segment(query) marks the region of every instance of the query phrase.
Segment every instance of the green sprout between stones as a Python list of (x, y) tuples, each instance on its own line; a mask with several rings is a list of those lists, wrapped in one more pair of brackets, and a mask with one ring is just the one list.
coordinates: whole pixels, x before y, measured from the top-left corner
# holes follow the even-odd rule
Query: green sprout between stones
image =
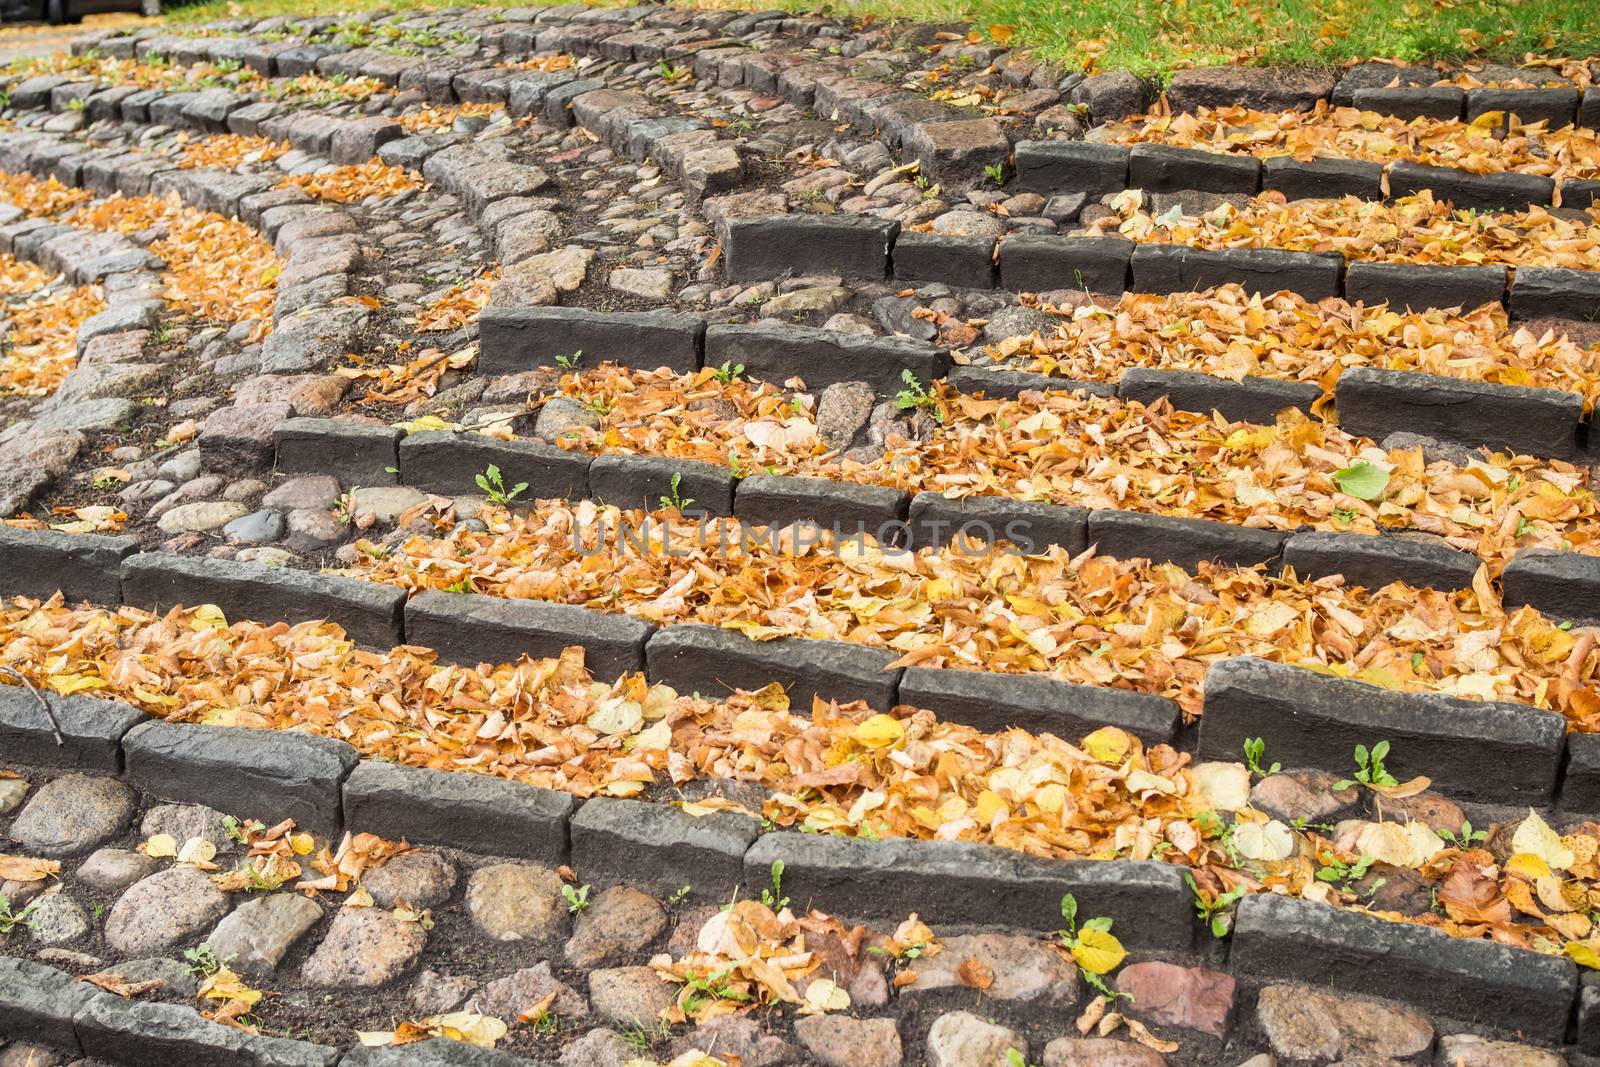
[(1280, 771), (1282, 765), (1276, 761), (1264, 767), (1263, 763), (1265, 756), (1265, 740), (1259, 737), (1245, 739), (1243, 743), (1243, 751), (1249, 771), (1256, 776), (1264, 778)]
[(895, 400), (896, 408), (901, 411), (920, 410), (926, 412), (939, 422), (943, 422), (943, 413), (939, 406), (937, 397), (926, 389), (911, 370), (903, 369), (901, 377), (905, 387), (896, 394)]
[(1370, 752), (1365, 745), (1355, 745), (1354, 758), (1357, 768), (1354, 778), (1341, 780), (1333, 786), (1335, 791), (1344, 791), (1359, 785), (1366, 785), (1370, 787), (1391, 787), (1400, 784), (1386, 769), (1385, 760), (1390, 750), (1390, 741), (1382, 740), (1372, 746)]
[(591, 886), (586, 884), (580, 887), (576, 887), (569, 885), (563, 885), (561, 892), (571, 914), (577, 914), (589, 908), (588, 898)]
[(519, 483), (508, 491), (501, 472), (497, 465), (490, 464), (483, 473), (478, 474), (475, 479), (476, 484), (485, 494), (491, 502), (500, 506), (508, 506), (529, 487), (526, 482)]
[(682, 496), (680, 490), (682, 474), (675, 472), (670, 480), (670, 493), (660, 496), (660, 507), (665, 510), (675, 510), (682, 512), (695, 502), (695, 498)]

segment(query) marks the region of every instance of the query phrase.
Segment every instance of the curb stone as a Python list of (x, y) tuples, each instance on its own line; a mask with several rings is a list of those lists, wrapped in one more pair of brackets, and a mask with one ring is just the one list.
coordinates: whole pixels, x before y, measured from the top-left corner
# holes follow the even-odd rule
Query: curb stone
[(489, 307), (479, 317), (480, 340), (478, 372), (487, 375), (509, 374), (541, 366), (558, 366), (556, 357), (582, 355), (584, 363), (611, 362), (648, 369), (666, 367), (681, 374), (700, 370), (706, 324), (702, 317), (661, 311), (605, 313), (567, 307)]
[(752, 324), (715, 324), (708, 327), (705, 340), (704, 365), (745, 364), (748, 376), (780, 383), (799, 374), (812, 392), (843, 381), (867, 381), (882, 395), (892, 396), (905, 387), (903, 371), (910, 371), (922, 385), (946, 375), (949, 357), (945, 350), (928, 343), (900, 337), (860, 336), (819, 328), (756, 323)]
[(466, 770), (439, 770), (410, 767), (379, 760), (361, 760), (343, 781), (342, 804), (344, 827), (354, 832), (371, 832), (387, 838), (462, 849), (493, 855), (535, 860), (556, 867), (568, 858), (568, 825), (578, 802), (569, 794)]
[(1273, 248), (1248, 248), (1213, 250), (1167, 244), (1139, 244), (1130, 256), (1131, 288), (1137, 291), (1155, 293), (1196, 292), (1235, 281), (1248, 290), (1267, 294), (1288, 289), (1312, 302), (1341, 295), (1345, 260), (1337, 253), (1296, 252)]
[(797, 910), (811, 907), (864, 921), (895, 920), (914, 910), (927, 922), (992, 925), (1002, 916), (1008, 926), (1041, 931), (1053, 931), (1061, 926), (1061, 898), (1066, 892), (1077, 896), (1080, 916), (1108, 915), (1117, 924), (1115, 932), (1125, 943), (1183, 949), (1193, 944), (1192, 897), (1176, 867), (1156, 861), (1044, 859), (986, 844), (898, 839), (870, 840), (815, 834), (782, 833), (762, 835), (745, 855), (743, 893), (754, 897), (771, 888), (773, 863), (783, 861), (782, 888)]
[(257, 1035), (205, 1019), (187, 1005), (126, 1001), (109, 995), (92, 999), (75, 1014), (74, 1024), (85, 1054), (128, 1067), (333, 1067), (340, 1059), (339, 1049), (295, 1040)]
[(1393, 432), (1404, 431), (1462, 441), (1526, 454), (1566, 459), (1575, 455), (1578, 428), (1583, 418), (1583, 396), (1559, 390), (1468, 381), (1423, 373), (1355, 367), (1341, 373), (1335, 391), (1341, 425), (1350, 433), (1381, 440)]
[(724, 810), (700, 817), (657, 802), (595, 797), (584, 802), (571, 820), (571, 863), (589, 879), (605, 883), (625, 884), (667, 897), (685, 885), (727, 886), (739, 883), (745, 854), (761, 832), (757, 819)]
[(910, 494), (890, 487), (850, 483), (819, 477), (760, 474), (740, 479), (734, 501), (734, 514), (745, 522), (779, 527), (808, 520), (831, 529), (841, 536), (850, 536), (863, 531), (884, 543), (904, 543), (908, 529), (904, 521)]
[(845, 277), (882, 279), (888, 276), (891, 249), (900, 226), (897, 222), (865, 216), (776, 215), (759, 217), (730, 219), (718, 228), (724, 252), (725, 276), (731, 281), (763, 280), (781, 275), (839, 274)]
[(1502, 266), (1445, 266), (1357, 261), (1349, 264), (1346, 270), (1344, 290), (1347, 301), (1371, 306), (1387, 302), (1394, 307), (1418, 310), (1440, 307), (1460, 307), (1468, 310), (1490, 303), (1505, 304), (1509, 284), (1509, 269)]
[(7, 595), (21, 594), (45, 600), (59, 590), (67, 601), (121, 602), (121, 573), (123, 561), (138, 549), (135, 539), (94, 534), (68, 534), (55, 531), (38, 531), (0, 525), (0, 573), (7, 576)]
[(1349, 584), (1375, 589), (1399, 580), (1413, 585), (1444, 590), (1469, 589), (1481, 563), (1476, 555), (1459, 551), (1442, 544), (1423, 543), (1392, 535), (1377, 536), (1320, 531), (1307, 531), (1291, 535), (1284, 544), (1283, 564), (1302, 578), (1317, 578), (1341, 573)]
[[(1201, 759), (1237, 760), (1245, 738), (1262, 737), (1275, 758), (1286, 766), (1348, 773), (1355, 745), (1389, 739), (1394, 747), (1388, 761), (1391, 772), (1402, 781), (1429, 768), (1435, 787), (1468, 799), (1507, 804), (1548, 803), (1555, 793), (1564, 747), (1566, 720), (1562, 715), (1525, 705), (1494, 701), (1472, 701), (1431, 693), (1396, 693), (1363, 682), (1321, 675), (1308, 669), (1246, 656), (1213, 662), (1206, 675), (1198, 748)], [(1497, 773), (1485, 777), (1482, 767), (1493, 765)]]
[(973, 394), (983, 394), (989, 399), (1016, 399), (1024, 391), (1066, 391), (1101, 397), (1116, 397), (1118, 388), (1112, 383), (1090, 382), (1005, 369), (1000, 367), (963, 365), (953, 367), (947, 379), (949, 384), (959, 392)]
[(905, 670), (898, 687), (898, 703), (934, 710), (941, 719), (965, 724), (990, 733), (1016, 726), (1034, 733), (1048, 732), (1064, 738), (1080, 736), (1110, 723), (1153, 743), (1171, 743), (1176, 737), (1183, 717), (1177, 705), (1166, 697), (1104, 687), (1073, 684), (1043, 675), (1007, 675), (985, 671), (913, 667)]
[(1220, 411), (1227, 419), (1270, 425), (1284, 408), (1297, 408), (1308, 413), (1322, 394), (1322, 388), (1314, 382), (1291, 381), (1253, 376), (1237, 381), (1191, 371), (1131, 367), (1124, 371), (1118, 383), (1117, 394), (1121, 399), (1149, 405), (1165, 397), (1177, 409), (1201, 412)]
[(349, 420), (296, 417), (279, 423), (274, 429), (277, 472), (284, 474), (310, 473), (334, 475), (342, 485), (380, 486), (398, 484), (400, 430), (387, 426), (373, 425)]
[(1509, 608), (1526, 604), (1553, 618), (1591, 624), (1600, 622), (1600, 559), (1575, 552), (1561, 552), (1549, 549), (1532, 548), (1517, 552), (1501, 574), (1505, 606)]
[(122, 740), (126, 780), (139, 789), (164, 799), (201, 804), (226, 812), (281, 811), (304, 829), (333, 833), (340, 829), (341, 785), (357, 762), (356, 750), (345, 741), (294, 731), (148, 721), (132, 728)]
[(1022, 234), (1010, 236), (999, 243), (999, 272), (1003, 288), (1018, 291), (1045, 291), (1064, 288), (1082, 289), (1096, 293), (1118, 295), (1129, 289), (1130, 263), (1137, 250), (1135, 243), (1121, 237), (1102, 237)]
[(1147, 191), (1166, 192), (1193, 190), (1202, 192), (1255, 194), (1261, 186), (1262, 164), (1252, 157), (1148, 143), (1139, 143), (1132, 146), (1129, 155), (1129, 186)]
[(1270, 893), (1250, 895), (1239, 903), (1229, 960), (1236, 973), (1301, 981), (1312, 985), (1371, 996), (1384, 996), (1470, 1023), (1490, 1023), (1557, 1044), (1562, 1042), (1577, 993), (1577, 967), (1570, 960), (1481, 940), (1467, 940), (1413, 924), (1391, 922), (1313, 902)]
[(758, 642), (733, 631), (705, 624), (689, 623), (666, 627), (652, 636), (646, 647), (647, 672), (652, 681), (667, 684), (682, 693), (698, 692), (716, 698), (736, 688), (757, 691), (776, 681), (788, 692), (790, 704), (804, 714), (814, 699), (836, 700), (842, 703), (860, 699), (879, 709), (894, 706), (899, 669), (886, 669), (897, 657), (893, 653), (843, 641), (785, 638)]
[[(121, 773), (123, 762), (122, 741), (128, 732), (147, 717), (131, 705), (80, 695), (61, 696), (42, 690), (38, 695), (9, 681), (0, 687), (0, 748), (8, 761), (28, 766)], [(51, 722), (39, 705), (40, 698), (48, 702), (65, 744), (57, 746)]]
[(0, 1033), (9, 1039), (83, 1051), (72, 1019), (92, 1002), (102, 999), (111, 1000), (111, 996), (83, 983), (54, 968), (14, 957), (0, 956)]
[(1287, 199), (1314, 198), (1334, 199), (1349, 195), (1368, 200), (1383, 199), (1384, 164), (1350, 159), (1317, 157), (1309, 161), (1296, 160), (1293, 156), (1275, 156), (1262, 161), (1262, 189), (1281, 192)]
[(1538, 319), (1549, 318), (1590, 321), (1600, 318), (1600, 272), (1562, 268), (1520, 267), (1514, 271), (1508, 298), (1509, 312), (1514, 319)]
[(1059, 546), (1072, 555), (1080, 554), (1087, 546), (1088, 509), (1002, 497), (976, 496), (949, 498), (936, 491), (922, 491), (911, 497), (907, 512), (911, 548), (942, 547), (961, 535), (981, 540), (991, 531), (1000, 539), (1009, 540), (1025, 553), (1038, 551), (1047, 546)]
[(1210, 520), (1157, 515), (1108, 509), (1093, 509), (1088, 512), (1087, 543), (1099, 545), (1102, 552), (1117, 558), (1138, 557), (1177, 564), (1192, 572), (1199, 562), (1219, 562), (1226, 565), (1252, 566), (1277, 560), (1287, 535), (1279, 531), (1251, 528)]
[(406, 436), (399, 445), (400, 483), (445, 496), (477, 493), (475, 478), (492, 464), (498, 467), (507, 490), (526, 482), (525, 499), (587, 499), (590, 456), (541, 443), (521, 440), (503, 441), (477, 434), (424, 431)]
[(690, 503), (684, 510), (685, 515), (730, 516), (735, 514), (736, 487), (740, 484), (732, 469), (725, 465), (696, 460), (633, 454), (602, 454), (592, 458), (588, 470), (588, 495), (593, 499), (625, 509), (655, 510), (671, 497), (674, 477), (678, 480), (677, 496)]
[(996, 269), (994, 261), (995, 240), (991, 237), (946, 235), (913, 232), (902, 234), (893, 245), (893, 274), (896, 279), (942, 282), (971, 288), (992, 289), (996, 283)]
[(441, 661), (470, 665), (516, 661), (525, 654), (531, 658), (557, 658), (567, 646), (583, 646), (586, 665), (596, 678), (609, 680), (645, 668), (645, 647), (658, 628), (648, 621), (625, 614), (548, 601), (426, 590), (410, 598), (405, 607), (406, 642), (436, 649)]
[(122, 580), (124, 604), (160, 613), (179, 605), (215, 604), (229, 618), (281, 618), (294, 623), (327, 619), (337, 620), (351, 640), (367, 646), (388, 649), (401, 642), (405, 590), (347, 577), (321, 574), (240, 561), (190, 557), (156, 551), (129, 556), (124, 564)]

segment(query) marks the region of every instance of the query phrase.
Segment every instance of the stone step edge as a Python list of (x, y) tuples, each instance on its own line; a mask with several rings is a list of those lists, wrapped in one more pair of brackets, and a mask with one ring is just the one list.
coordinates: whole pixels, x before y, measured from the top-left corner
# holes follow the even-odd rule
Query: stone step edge
[[(191, 209), (213, 212), (256, 229), (268, 242), (276, 242), (284, 227), (309, 215), (343, 214), (345, 205), (317, 200), (297, 189), (278, 189), (270, 181), (211, 168), (180, 169), (161, 159), (151, 159), (162, 166), (142, 171), (126, 183), (115, 168), (105, 172), (117, 180), (108, 189), (90, 173), (93, 168), (140, 156), (130, 151), (112, 156), (49, 134), (26, 131), (0, 132), (0, 169), (10, 173), (28, 173), (41, 180), (53, 177), (70, 187), (90, 189), (102, 198), (117, 193), (129, 196), (173, 192)], [(318, 300), (295, 293), (296, 286), (280, 286), (275, 293), (273, 320), (278, 324), (298, 313), (318, 310)], [(279, 248), (286, 274), (299, 263), (315, 261), (321, 253), (316, 237)], [(306, 292), (350, 291), (353, 270), (334, 271), (314, 279), (324, 284)]]
[[(701, 819), (655, 802), (600, 797), (587, 800), (473, 772), (418, 769), (378, 760), (361, 761), (346, 743), (292, 732), (163, 722), (149, 718), (127, 729), (129, 707), (74, 695), (57, 701), (62, 716), (85, 730), (97, 730), (127, 755), (122, 772), (137, 788), (168, 799), (245, 812), (327, 803), (329, 794), (339, 797), (334, 828), (559, 865), (571, 863), (597, 882), (643, 883), (655, 893), (706, 885), (707, 875), (754, 895), (769, 885), (774, 863), (784, 862), (784, 892), (802, 905), (869, 922), (897, 920), (914, 911), (933, 923), (987, 926), (1004, 913), (1009, 927), (1047, 932), (1059, 924), (1060, 897), (1071, 892), (1089, 913), (1110, 916), (1130, 946), (1193, 953), (1201, 938), (1193, 918), (1191, 895), (1178, 867), (1156, 861), (1043, 859), (984, 844), (897, 839), (875, 840), (789, 832), (762, 832), (756, 819), (724, 811)], [(1234, 971), (1247, 959), (1254, 971), (1416, 1005), (1558, 1042), (1579, 990), (1571, 961), (1347, 913), (1309, 901), (1242, 904), (1232, 942)], [(0, 1017), (14, 1036), (62, 1041), (63, 1034), (33, 1014), (0, 977)], [(1274, 962), (1256, 957), (1283, 947), (1286, 923), (1259, 921), (1258, 911), (1288, 907), (1316, 959)], [(1301, 972), (1319, 959), (1346, 960), (1353, 955), (1405, 971), (1409, 982), (1370, 986), (1370, 968), (1335, 968), (1333, 982)], [(1479, 995), (1473, 981), (1485, 975), (1486, 1003), (1463, 1015), (1459, 1005)], [(1538, 993), (1538, 1010), (1527, 1012), (1527, 992), (1497, 1002), (1504, 988)], [(15, 1025), (20, 1000), (24, 1026)]]
[(135, 1000), (104, 992), (55, 967), (15, 957), (0, 957), (0, 1031), (9, 1039), (132, 1067), (159, 1067), (168, 1063), (292, 1065), (301, 1067), (395, 1067), (407, 1063), (470, 1063), (478, 1067), (544, 1067), (544, 1063), (502, 1051), (479, 1049), (437, 1037), (401, 1049), (367, 1049), (357, 1044), (346, 1053), (339, 1048), (297, 1039), (256, 1034), (206, 1019), (191, 1005)]
[[(1220, 520), (1170, 516), (1113, 508), (1087, 508), (995, 496), (948, 498), (935, 491), (914, 492), (817, 476), (736, 476), (730, 468), (702, 461), (636, 454), (589, 454), (521, 438), (506, 441), (469, 432), (421, 431), (404, 436), (398, 429), (334, 419), (293, 418), (275, 429), (276, 469), (280, 474), (331, 474), (347, 485), (402, 484), (445, 496), (475, 492), (474, 477), (494, 464), (508, 487), (524, 483), (526, 500), (586, 500), (654, 511), (672, 494), (674, 476), (681, 496), (692, 500), (689, 515), (735, 517), (757, 525), (809, 520), (846, 537), (866, 532), (882, 543), (914, 548), (947, 546), (956, 537), (1012, 540), (1024, 552), (1055, 544), (1075, 554), (1094, 544), (1114, 558), (1146, 558), (1194, 569), (1201, 561), (1243, 566), (1280, 563), (1307, 579), (1339, 574), (1370, 589), (1401, 580), (1413, 585), (1449, 590), (1469, 587), (1482, 561), (1477, 555), (1440, 544), (1420, 544), (1398, 535), (1258, 529)], [(1526, 548), (1515, 554), (1506, 569), (1515, 584), (1509, 598), (1566, 621), (1600, 622), (1600, 601), (1583, 599), (1600, 593), (1600, 557), (1565, 552), (1572, 584), (1518, 579), (1546, 549)]]
[[(1416, 86), (1385, 87), (1359, 83), (1368, 79), (1336, 80), (1330, 92), (1314, 92), (1309, 99), (1329, 101), (1336, 106), (1356, 106), (1409, 118), (1421, 113), (1438, 118), (1472, 119), (1485, 111), (1515, 109), (1518, 102), (1524, 105), (1546, 102), (1551, 105), (1534, 109), (1549, 112), (1552, 119), (1566, 118), (1565, 125), (1600, 126), (1600, 92), (1589, 92), (1576, 85), (1555, 88), (1503, 89), (1494, 87)], [(545, 9), (527, 27), (513, 24), (502, 29), (486, 28), (482, 36), (487, 48), (501, 47), (510, 55), (534, 51), (535, 29), (561, 28), (571, 24), (564, 11)], [(80, 55), (92, 48), (103, 48), (119, 58), (134, 58), (139, 38), (116, 30), (87, 35), (72, 44), (73, 53)], [(628, 49), (628, 60), (685, 59), (692, 53), (671, 43), (664, 46), (643, 43)], [(1213, 86), (1204, 87), (1208, 107), (1249, 103), (1242, 96), (1222, 98)], [(605, 38), (571, 41), (573, 49), (604, 55)], [(190, 38), (199, 57), (216, 57), (206, 38)], [(788, 33), (784, 20), (774, 12), (765, 20), (773, 33)], [(264, 74), (274, 74), (272, 56), (265, 56), (250, 64)], [(626, 20), (618, 25), (617, 35), (628, 34), (636, 24)], [(720, 25), (697, 26), (703, 32), (716, 32)], [(1185, 110), (1185, 99), (1174, 101), (1174, 110)], [(648, 17), (639, 25), (651, 26)], [(1552, 130), (1564, 124), (1555, 120)]]
[[(1167, 294), (1197, 291), (1232, 282), (1266, 295), (1287, 289), (1313, 301), (1333, 297), (1373, 303), (1384, 297), (1418, 310), (1500, 302), (1514, 319), (1562, 319), (1587, 322), (1600, 314), (1600, 271), (1565, 268), (1413, 264), (1407, 261), (1346, 261), (1342, 254), (1300, 252), (1276, 247), (1213, 249), (1080, 234), (1008, 235), (1004, 238), (958, 237), (899, 231), (898, 224), (870, 216), (781, 214), (731, 219), (719, 227), (726, 276), (733, 282), (760, 282), (784, 276), (843, 274), (854, 277), (1024, 292), (1076, 289), (1113, 296), (1128, 292)], [(886, 224), (889, 231), (881, 256), (877, 250)]]
[(1585, 209), (1600, 195), (1600, 177), (1556, 179), (1513, 171), (1482, 174), (1459, 167), (1403, 161), (1379, 161), (1320, 154), (1308, 161), (1285, 155), (1263, 158), (1196, 147), (1175, 147), (1152, 142), (1123, 143), (1025, 140), (1015, 144), (1016, 188), (1048, 196), (1079, 192), (1098, 197), (1131, 189), (1168, 193), (1191, 191), (1253, 195), (1265, 191), (1279, 191), (1290, 199), (1352, 195), (1367, 201), (1389, 200), (1430, 189), (1438, 201), (1451, 201), (1458, 209), (1521, 210), (1532, 204), (1551, 207), (1559, 190), (1562, 207)]
[[(0, 569), (29, 577), (6, 592), (46, 598), (90, 564), (100, 569), (96, 581), (74, 587), (92, 601), (163, 611), (179, 604), (215, 603), (228, 617), (337, 621), (357, 643), (382, 649), (405, 643), (436, 646), (445, 662), (512, 661), (519, 655), (554, 656), (569, 645), (591, 649), (597, 677), (642, 670), (652, 681), (716, 697), (734, 688), (758, 689), (777, 679), (789, 689), (793, 707), (806, 708), (814, 697), (866, 701), (879, 709), (909, 703), (987, 731), (1013, 726), (1069, 738), (1112, 723), (1153, 743), (1192, 744), (1203, 758), (1238, 760), (1244, 738), (1262, 737), (1286, 765), (1346, 771), (1355, 745), (1397, 738), (1396, 765), (1405, 768), (1416, 752), (1451, 751), (1456, 757), (1433, 769), (1440, 785), (1468, 799), (1502, 804), (1557, 803), (1566, 814), (1600, 813), (1600, 736), (1566, 732), (1564, 717), (1520, 703), (1464, 701), (1438, 693), (1399, 692), (1246, 656), (1214, 663), (1206, 679), (1200, 726), (1184, 732), (1178, 705), (1162, 697), (1023, 674), (931, 668), (886, 669), (893, 653), (843, 642), (798, 638), (761, 642), (703, 623), (652, 624), (637, 617), (562, 604), (429, 590), (408, 599), (402, 588), (356, 579), (242, 562), (135, 552), (129, 539), (15, 530), (0, 528)], [(8, 746), (40, 760), (117, 769), (117, 760), (93, 734), (57, 749), (33, 703), (12, 709)], [(1513, 590), (1536, 580), (1571, 586), (1567, 554), (1534, 555), (1510, 580)], [(1483, 774), (1486, 765), (1518, 768), (1515, 774)]]
[[(868, 380), (880, 395), (892, 396), (904, 388), (904, 370), (926, 383), (941, 377), (960, 391), (1015, 398), (1023, 390), (1077, 391), (1149, 404), (1163, 398), (1181, 410), (1220, 412), (1230, 419), (1269, 424), (1287, 406), (1311, 413), (1323, 390), (1314, 382), (1252, 376), (1239, 381), (1194, 371), (1128, 367), (1115, 382), (1052, 377), (998, 366), (953, 363), (950, 348), (897, 336), (858, 337), (836, 331), (784, 323), (709, 324), (704, 314), (669, 312), (599, 312), (565, 307), (507, 308), (488, 306), (480, 314), (478, 371), (498, 376), (536, 368), (611, 362), (646, 370), (665, 366), (679, 374), (742, 364), (750, 378), (781, 382), (792, 376), (798, 359), (813, 389), (848, 380)], [(1473, 447), (1484, 446), (1548, 458), (1582, 459), (1593, 434), (1581, 394), (1548, 387), (1509, 386), (1423, 372), (1351, 367), (1343, 372), (1335, 396), (1341, 424), (1375, 440), (1399, 431), (1416, 432)]]

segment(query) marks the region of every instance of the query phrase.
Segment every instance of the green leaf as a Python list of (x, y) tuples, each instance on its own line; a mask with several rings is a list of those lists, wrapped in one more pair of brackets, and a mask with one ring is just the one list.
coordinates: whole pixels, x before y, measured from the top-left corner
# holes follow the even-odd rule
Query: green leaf
[(1069, 928), (1076, 929), (1077, 902), (1073, 894), (1064, 894), (1061, 901), (1061, 913)]
[(1350, 496), (1366, 501), (1372, 501), (1381, 496), (1389, 483), (1390, 473), (1366, 461), (1359, 461), (1349, 467), (1334, 472), (1333, 477), (1340, 491)]

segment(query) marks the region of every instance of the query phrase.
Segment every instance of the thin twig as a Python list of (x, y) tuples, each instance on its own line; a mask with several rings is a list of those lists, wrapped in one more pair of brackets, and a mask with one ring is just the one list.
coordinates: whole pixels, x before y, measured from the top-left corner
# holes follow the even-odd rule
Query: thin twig
[(43, 711), (51, 726), (55, 742), (58, 747), (64, 747), (64, 740), (58, 720), (48, 702), (28, 678), (11, 667), (0, 665), (0, 672), (15, 679), (29, 690)]

